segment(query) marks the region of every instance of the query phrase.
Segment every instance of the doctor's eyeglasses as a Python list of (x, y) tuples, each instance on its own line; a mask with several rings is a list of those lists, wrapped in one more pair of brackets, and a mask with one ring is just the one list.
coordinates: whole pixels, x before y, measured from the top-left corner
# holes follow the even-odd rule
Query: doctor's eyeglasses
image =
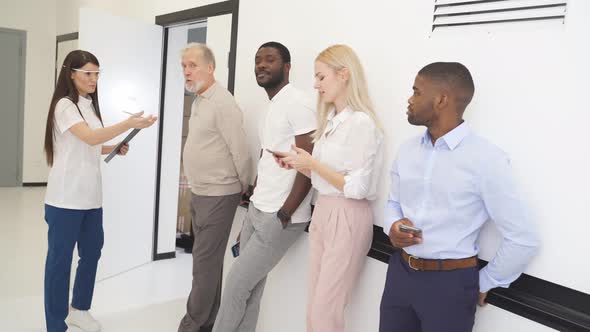
[(100, 70), (92, 71), (91, 71), (80, 69), (71, 68), (72, 71), (80, 72), (81, 73), (86, 75), (84, 76), (90, 77), (95, 76), (98, 78), (101, 72)]

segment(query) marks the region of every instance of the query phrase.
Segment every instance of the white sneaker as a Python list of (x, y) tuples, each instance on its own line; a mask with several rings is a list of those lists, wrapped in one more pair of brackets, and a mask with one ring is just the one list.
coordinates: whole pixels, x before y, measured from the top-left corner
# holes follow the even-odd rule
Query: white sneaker
[(71, 310), (66, 320), (66, 324), (69, 326), (75, 326), (85, 331), (90, 332), (97, 332), (101, 331), (101, 326), (98, 321), (93, 318), (91, 314), (87, 311), (75, 310)]

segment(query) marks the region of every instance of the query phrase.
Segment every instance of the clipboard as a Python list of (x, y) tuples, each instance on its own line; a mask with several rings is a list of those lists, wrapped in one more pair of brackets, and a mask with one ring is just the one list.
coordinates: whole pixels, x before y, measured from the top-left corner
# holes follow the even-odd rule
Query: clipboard
[(133, 129), (125, 138), (123, 141), (118, 144), (108, 156), (104, 159), (105, 163), (107, 163), (117, 155), (124, 144), (128, 143), (141, 129)]

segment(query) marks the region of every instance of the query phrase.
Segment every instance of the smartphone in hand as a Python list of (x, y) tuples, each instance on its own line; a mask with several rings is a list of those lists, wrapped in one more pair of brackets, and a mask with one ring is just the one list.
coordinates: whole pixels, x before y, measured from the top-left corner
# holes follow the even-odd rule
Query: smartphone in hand
[(239, 256), (240, 241), (239, 243), (239, 240), (236, 244), (231, 247), (232, 254), (234, 258)]
[(266, 151), (270, 153), (275, 157), (280, 158), (287, 156), (287, 153), (283, 152), (275, 151), (273, 151), (267, 148)]
[(413, 234), (414, 236), (418, 237), (422, 237), (422, 230), (416, 227), (410, 226), (404, 224), (400, 224), (399, 227), (400, 231)]

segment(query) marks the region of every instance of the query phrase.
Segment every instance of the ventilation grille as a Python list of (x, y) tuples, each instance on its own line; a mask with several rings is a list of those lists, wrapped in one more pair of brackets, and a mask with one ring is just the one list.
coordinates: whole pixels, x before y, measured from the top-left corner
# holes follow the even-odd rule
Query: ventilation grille
[(515, 22), (561, 20), (563, 22), (566, 14), (567, 0), (454, 0), (436, 0), (434, 9), (433, 30), (444, 27), (504, 23), (509, 22)]

